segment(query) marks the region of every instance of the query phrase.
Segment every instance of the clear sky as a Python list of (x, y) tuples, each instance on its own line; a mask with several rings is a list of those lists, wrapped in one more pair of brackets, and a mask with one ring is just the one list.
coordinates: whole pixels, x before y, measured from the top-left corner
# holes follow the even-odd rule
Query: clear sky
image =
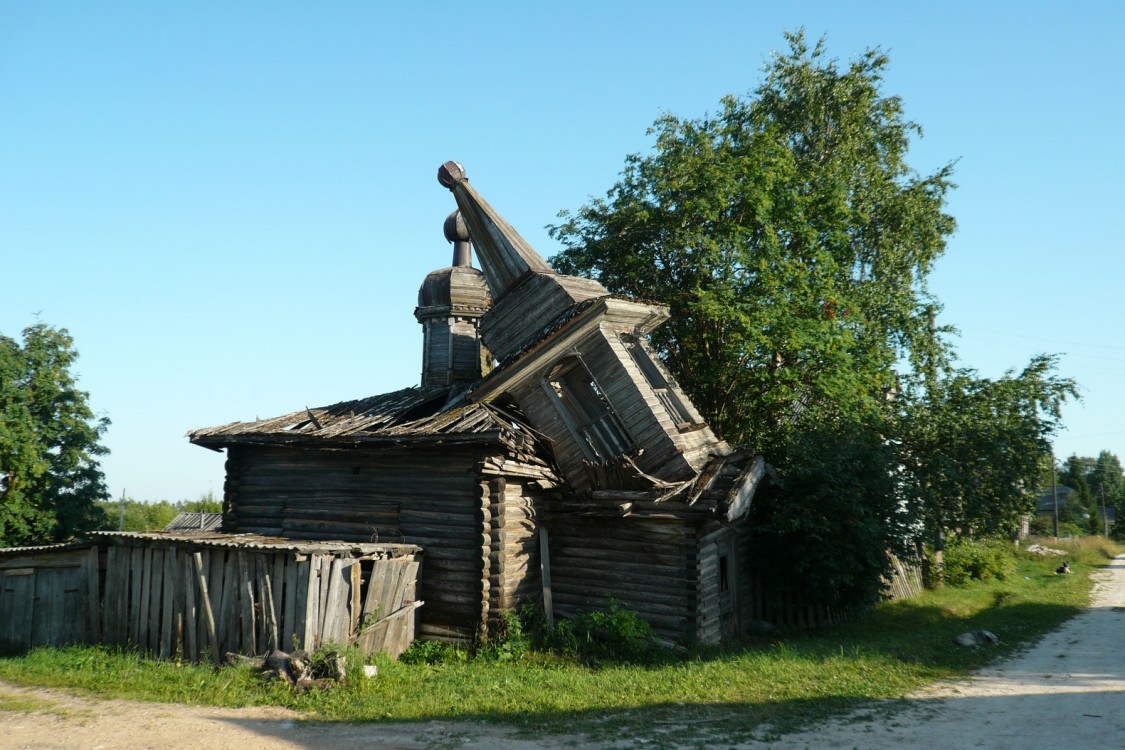
[(490, 3), (282, 2), (0, 2), (0, 334), (16, 337), (36, 320), (69, 329), (81, 354), (76, 370), (95, 410), (112, 419), (103, 466), (113, 496), (175, 500), (222, 492), (223, 456), (187, 443), (188, 429), (280, 414), (411, 386), (419, 380), (422, 331), (411, 315), (424, 274), (451, 261), (441, 222), (454, 207), (435, 170), (447, 158), (462, 161), (475, 187), (546, 257), (559, 249), (543, 229), (563, 209), (573, 209), (612, 186), (628, 155), (651, 148), (646, 129), (663, 111), (692, 118), (716, 109), (721, 96), (751, 92), (786, 29), (826, 37), (830, 54), (844, 61), (877, 46), (892, 58), (884, 92), (903, 97), (907, 115), (925, 128), (909, 159), (923, 173), (955, 160), (957, 188), (948, 206), (960, 224), (930, 282), (945, 307), (940, 322), (959, 326), (961, 362), (992, 378), (1042, 352), (1062, 353), (1061, 373), (1079, 380), (1086, 400), (1067, 409), (1055, 453), (1093, 455), (1105, 448), (1125, 458), (1125, 346), (1118, 332), (1123, 280), (1125, 5), (1117, 2), (644, 2)]

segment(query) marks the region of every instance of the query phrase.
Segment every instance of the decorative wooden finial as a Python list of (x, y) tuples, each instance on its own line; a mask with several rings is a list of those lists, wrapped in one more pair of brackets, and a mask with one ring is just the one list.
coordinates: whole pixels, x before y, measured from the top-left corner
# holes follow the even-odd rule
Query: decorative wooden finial
[(471, 267), (471, 254), (470, 237), (467, 225), (459, 210), (454, 210), (444, 221), (444, 233), (446, 240), (454, 244), (454, 252), (452, 265), (456, 267)]
[(455, 161), (447, 161), (438, 169), (438, 179), (440, 184), (449, 189), (452, 189), (458, 183), (467, 179), (464, 167), (459, 163)]

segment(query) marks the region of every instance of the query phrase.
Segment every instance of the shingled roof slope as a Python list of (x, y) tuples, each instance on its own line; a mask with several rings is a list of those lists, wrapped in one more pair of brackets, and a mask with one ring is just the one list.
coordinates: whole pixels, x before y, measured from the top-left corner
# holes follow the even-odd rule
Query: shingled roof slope
[(312, 409), (307, 408), (274, 418), (249, 422), (239, 422), (191, 431), (187, 435), (191, 442), (207, 447), (218, 448), (233, 444), (322, 444), (329, 442), (349, 444), (368, 443), (412, 444), (417, 443), (492, 442), (526, 445), (534, 440), (532, 432), (520, 417), (489, 404), (465, 403), (461, 397), (462, 388), (443, 386), (428, 388), (412, 387), (389, 393)]

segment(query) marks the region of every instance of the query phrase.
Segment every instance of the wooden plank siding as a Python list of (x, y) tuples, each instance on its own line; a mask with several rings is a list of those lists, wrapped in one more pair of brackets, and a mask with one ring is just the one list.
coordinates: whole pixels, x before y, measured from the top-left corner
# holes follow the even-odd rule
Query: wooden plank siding
[[(35, 646), (77, 643), (106, 643), (137, 648), (157, 657), (216, 661), (227, 652), (255, 655), (277, 647), (312, 649), (329, 642), (347, 645), (360, 641), (360, 626), (379, 630), (379, 637), (365, 637), (362, 647), (387, 650), (396, 656), (414, 639), (413, 617), (396, 617), (395, 623), (375, 628), (390, 611), (361, 610), (360, 602), (391, 602), (398, 611), (422, 606), (416, 596), (421, 550), (407, 545), (339, 545), (327, 551), (305, 553), (299, 544), (270, 546), (269, 540), (212, 534), (207, 540), (192, 539), (190, 534), (165, 536), (155, 533), (100, 533), (82, 548), (44, 552), (5, 551), (0, 562), (0, 651), (22, 651)], [(304, 599), (296, 595), (304, 587)]]
[(102, 580), (97, 550), (89, 545), (65, 545), (65, 548), (30, 551), (22, 555), (8, 554), (0, 558), (0, 652), (18, 652), (37, 646), (82, 643), (99, 636), (101, 627), (95, 621), (101, 609)]
[(552, 323), (572, 310), (575, 303), (605, 296), (607, 291), (597, 282), (579, 277), (569, 277), (552, 274), (532, 274), (525, 277), (511, 293), (496, 301), (490, 311), (481, 320), (481, 337), (488, 350), (502, 361), (533, 343)]

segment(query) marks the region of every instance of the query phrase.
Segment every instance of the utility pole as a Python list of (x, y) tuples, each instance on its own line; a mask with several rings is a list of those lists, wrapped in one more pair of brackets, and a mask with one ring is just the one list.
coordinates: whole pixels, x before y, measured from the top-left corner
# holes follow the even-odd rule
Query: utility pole
[(119, 511), (119, 531), (124, 531), (124, 519), (126, 499), (125, 489), (123, 488), (120, 502)]
[(1058, 498), (1057, 485), (1056, 470), (1054, 458), (1052, 450), (1051, 455), (1052, 477), (1052, 488), (1054, 503), (1054, 511), (1053, 528), (1054, 536), (1057, 542), (1059, 535), (1059, 517)]
[(1108, 539), (1108, 521), (1106, 511), (1104, 492), (1104, 483), (1099, 485), (1099, 493), (1101, 501), (1101, 512), (1103, 520), (1103, 535)]

